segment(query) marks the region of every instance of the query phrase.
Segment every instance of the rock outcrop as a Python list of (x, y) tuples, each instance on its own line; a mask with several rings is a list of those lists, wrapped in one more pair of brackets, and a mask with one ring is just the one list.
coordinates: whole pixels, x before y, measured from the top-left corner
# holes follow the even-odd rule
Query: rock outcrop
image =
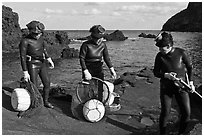
[[(123, 41), (127, 39), (129, 37), (125, 37), (122, 31), (118, 30), (115, 30), (115, 31), (109, 34), (105, 34), (105, 37), (104, 38), (108, 41)], [(92, 38), (89, 36), (85, 36), (87, 37), (78, 38), (75, 40), (89, 40)]]
[(142, 33), (138, 35), (138, 37), (149, 38), (156, 38), (156, 35), (152, 34), (148, 34)]
[(75, 58), (79, 57), (79, 50), (77, 49), (66, 47), (68, 48), (64, 48), (61, 53), (61, 58), (66, 58), (67, 59), (71, 58)]
[[(18, 46), (22, 37), (25, 37), (29, 32), (27, 28), (22, 28), (21, 30), (19, 23), (19, 17), (17, 13), (13, 12), (11, 8), (6, 6), (2, 5), (2, 51), (13, 52), (19, 51), (18, 50)], [(53, 58), (57, 58), (61, 57), (61, 52), (64, 48), (65, 47), (70, 48), (66, 46), (70, 43), (70, 41), (68, 35), (66, 31), (59, 31), (49, 32), (45, 31), (43, 36), (47, 44), (47, 48), (49, 53)], [(76, 57), (72, 55), (77, 55), (78, 50), (72, 49), (65, 53), (70, 53), (70, 55), (65, 55), (69, 57), (69, 58), (74, 57)]]
[(118, 30), (115, 30), (114, 32), (106, 35), (105, 38), (107, 41), (123, 41), (127, 39), (129, 37), (125, 37), (122, 31)]
[(171, 17), (163, 26), (162, 29), (164, 31), (171, 31), (188, 32), (202, 32), (202, 2), (189, 2), (188, 7), (184, 10)]
[(2, 51), (6, 51), (11, 50), (17, 48), (17, 46), (20, 40), (21, 36), (21, 29), (19, 23), (18, 24), (19, 19), (18, 14), (12, 11), (12, 9), (3, 5), (2, 8)]

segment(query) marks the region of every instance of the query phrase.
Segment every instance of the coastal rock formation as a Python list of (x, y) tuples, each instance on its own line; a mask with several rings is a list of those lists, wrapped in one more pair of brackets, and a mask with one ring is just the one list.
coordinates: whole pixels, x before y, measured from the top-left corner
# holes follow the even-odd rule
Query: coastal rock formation
[(138, 37), (149, 38), (156, 38), (156, 35), (152, 34), (148, 34), (142, 33), (138, 35)]
[(67, 59), (71, 58), (75, 58), (79, 57), (79, 50), (77, 49), (66, 47), (68, 48), (64, 48), (61, 53), (61, 58), (66, 58)]
[[(123, 41), (127, 39), (129, 37), (125, 37), (122, 31), (118, 30), (115, 30), (115, 31), (109, 34), (105, 34), (105, 37), (104, 38), (108, 41)], [(77, 40), (89, 40), (92, 38), (89, 36), (85, 36), (87, 37), (77, 38)]]
[(11, 50), (17, 48), (17, 46), (21, 37), (21, 29), (18, 22), (19, 20), (18, 14), (12, 11), (12, 9), (3, 5), (2, 8), (2, 51), (6, 51)]
[[(19, 23), (19, 17), (17, 13), (13, 12), (11, 8), (3, 5), (2, 8), (2, 51), (13, 52), (18, 52), (18, 46), (22, 37), (24, 37), (29, 34), (29, 32), (27, 28), (22, 28), (21, 30)], [(45, 31), (43, 36), (44, 36), (45, 41), (46, 41), (49, 54), (54, 58), (58, 58), (61, 56), (61, 52), (64, 48), (66, 46), (67, 48), (67, 46), (70, 42), (67, 32), (63, 31), (59, 31), (49, 32)], [(71, 54), (66, 56), (72, 57), (77, 54), (78, 50), (73, 49), (68, 51), (72, 51), (70, 52), (65, 52)]]
[(125, 37), (122, 31), (118, 30), (115, 30), (114, 32), (106, 35), (105, 38), (107, 41), (123, 41), (127, 39), (129, 37)]
[(172, 31), (189, 32), (202, 32), (202, 2), (189, 2), (188, 7), (182, 11), (173, 16), (163, 25), (162, 30), (165, 31)]

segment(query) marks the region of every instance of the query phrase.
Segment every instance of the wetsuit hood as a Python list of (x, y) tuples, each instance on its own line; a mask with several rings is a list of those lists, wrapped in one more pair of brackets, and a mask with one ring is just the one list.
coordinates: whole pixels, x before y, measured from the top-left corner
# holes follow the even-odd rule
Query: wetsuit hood
[(91, 36), (94, 38), (100, 39), (101, 38), (105, 36), (104, 32), (105, 34), (105, 29), (100, 25), (95, 25), (91, 27), (89, 31), (90, 33), (91, 31)]
[(43, 25), (44, 24), (38, 21), (32, 21), (26, 25), (27, 27), (30, 31), (30, 32), (38, 34), (43, 32), (45, 28), (45, 26)]
[(171, 34), (165, 32), (161, 32), (163, 33), (158, 34), (155, 40), (156, 42), (156, 46), (159, 47), (164, 47), (169, 45), (169, 43), (172, 47), (173, 45), (173, 38)]

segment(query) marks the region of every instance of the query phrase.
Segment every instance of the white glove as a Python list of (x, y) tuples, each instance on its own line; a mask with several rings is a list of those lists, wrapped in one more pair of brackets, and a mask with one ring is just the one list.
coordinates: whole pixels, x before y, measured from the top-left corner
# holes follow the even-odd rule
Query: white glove
[(54, 64), (51, 58), (49, 57), (48, 59), (47, 57), (47, 61), (50, 63), (50, 67), (48, 68), (53, 69), (54, 68)]
[(169, 72), (171, 73), (166, 73), (164, 74), (164, 78), (166, 78), (170, 80), (174, 80), (172, 81), (177, 80), (178, 80), (180, 79), (176, 78), (176, 73), (174, 72)]
[(92, 78), (92, 77), (89, 71), (87, 70), (88, 69), (84, 70), (85, 79), (87, 80), (91, 80)]
[(117, 77), (117, 75), (113, 67), (110, 68), (110, 72), (111, 74), (113, 79), (116, 79)]
[(189, 84), (191, 88), (191, 92), (190, 90), (191, 93), (195, 92), (195, 87), (192, 80), (191, 82), (190, 80)]
[(23, 71), (23, 76), (26, 82), (27, 80), (27, 83), (30, 79), (30, 76), (28, 72), (29, 71)]

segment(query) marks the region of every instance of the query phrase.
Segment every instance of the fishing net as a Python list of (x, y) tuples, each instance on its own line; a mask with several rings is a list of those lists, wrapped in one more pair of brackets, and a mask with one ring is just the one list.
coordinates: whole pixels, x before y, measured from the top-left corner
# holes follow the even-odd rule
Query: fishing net
[(77, 119), (81, 119), (83, 118), (83, 114), (82, 110), (84, 103), (91, 99), (96, 99), (100, 101), (105, 105), (108, 100), (110, 93), (108, 85), (103, 81), (100, 79), (93, 77), (92, 78), (92, 79), (88, 81), (80, 81), (78, 84), (76, 88), (76, 90), (72, 97), (71, 109), (73, 116), (77, 118)]
[(44, 106), (43, 99), (41, 94), (36, 86), (30, 81), (28, 82), (22, 79), (21, 78), (20, 87), (20, 88), (24, 88), (27, 89), (28, 93), (29, 92), (31, 99), (31, 103), (29, 108), (25, 111), (20, 111), (18, 114), (18, 116), (19, 118), (24, 117), (31, 117), (36, 115), (39, 114)]

